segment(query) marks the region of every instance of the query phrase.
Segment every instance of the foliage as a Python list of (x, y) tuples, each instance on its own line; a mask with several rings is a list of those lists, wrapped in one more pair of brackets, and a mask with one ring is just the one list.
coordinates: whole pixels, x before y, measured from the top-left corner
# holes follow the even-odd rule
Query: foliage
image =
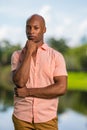
[(86, 61), (87, 57), (87, 43), (85, 44), (84, 44), (80, 46), (72, 48), (71, 48), (66, 52), (65, 56), (67, 64), (67, 66), (68, 70), (81, 71), (82, 70), (87, 71), (87, 59)]
[(51, 39), (48, 39), (48, 42), (51, 47), (57, 50), (63, 54), (65, 58), (66, 62), (67, 68), (69, 71), (81, 71), (82, 70), (87, 71), (87, 59), (86, 61), (87, 57), (87, 43), (81, 45), (77, 47), (71, 48), (67, 46), (66, 41), (65, 39), (61, 39), (57, 40), (53, 38), (49, 38)]
[(3, 90), (12, 91), (13, 87), (12, 88), (13, 85), (11, 77), (11, 66), (9, 65), (7, 66), (1, 66), (0, 69), (0, 91)]
[(11, 43), (9, 41), (5, 40), (4, 40), (0, 42), (0, 64), (2, 65), (6, 65), (10, 64), (11, 56), (14, 51), (20, 49), (21, 48), (19, 44), (17, 45), (11, 45)]
[(81, 46), (79, 50), (79, 57), (80, 63), (82, 67), (82, 69), (87, 71), (87, 44), (86, 44), (82, 46)]
[(66, 43), (65, 39), (61, 39), (57, 40), (53, 38), (49, 38), (51, 39), (48, 39), (48, 42), (51, 47), (55, 49), (64, 54), (69, 48), (66, 44)]

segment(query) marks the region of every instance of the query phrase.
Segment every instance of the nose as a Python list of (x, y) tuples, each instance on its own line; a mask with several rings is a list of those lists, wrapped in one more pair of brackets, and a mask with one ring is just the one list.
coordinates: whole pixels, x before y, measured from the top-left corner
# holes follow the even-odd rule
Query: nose
[(34, 28), (32, 26), (29, 31), (30, 34), (33, 34), (34, 32)]

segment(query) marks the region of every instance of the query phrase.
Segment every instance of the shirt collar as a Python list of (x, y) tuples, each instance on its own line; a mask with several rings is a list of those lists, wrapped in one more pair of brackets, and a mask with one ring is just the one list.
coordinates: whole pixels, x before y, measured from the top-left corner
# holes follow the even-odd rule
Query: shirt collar
[(45, 43), (44, 44), (43, 43), (41, 47), (43, 50), (47, 50), (48, 49), (48, 45)]
[[(45, 43), (43, 44), (41, 44), (43, 45), (39, 47), (43, 49), (43, 50), (47, 50), (48, 49), (48, 45)], [(22, 49), (22, 54), (26, 53), (25, 52), (25, 48)]]
[[(48, 48), (48, 46), (45, 42), (44, 45), (43, 43), (41, 47), (40, 45), (40, 48), (46, 51)], [(22, 56), (21, 55), (25, 53), (25, 49), (24, 47), (21, 51), (20, 59), (19, 59), (21, 63), (22, 59)]]

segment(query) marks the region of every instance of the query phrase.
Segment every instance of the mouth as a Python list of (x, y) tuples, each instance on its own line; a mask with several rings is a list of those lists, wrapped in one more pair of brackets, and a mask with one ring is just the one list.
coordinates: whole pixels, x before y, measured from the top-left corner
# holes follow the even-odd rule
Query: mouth
[(28, 39), (32, 40), (35, 39), (35, 36), (31, 35), (27, 35)]

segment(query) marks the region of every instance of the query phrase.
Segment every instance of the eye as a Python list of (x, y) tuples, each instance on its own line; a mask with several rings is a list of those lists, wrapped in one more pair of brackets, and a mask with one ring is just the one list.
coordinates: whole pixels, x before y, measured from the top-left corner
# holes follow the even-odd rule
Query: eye
[(34, 29), (37, 30), (40, 28), (36, 26), (35, 25)]
[(26, 25), (26, 29), (30, 29), (32, 27), (30, 25)]

